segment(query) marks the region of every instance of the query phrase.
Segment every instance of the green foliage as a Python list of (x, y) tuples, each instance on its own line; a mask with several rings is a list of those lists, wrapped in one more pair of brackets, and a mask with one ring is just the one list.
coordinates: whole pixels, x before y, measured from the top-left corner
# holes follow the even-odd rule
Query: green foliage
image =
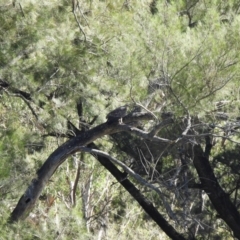
[[(149, 221), (144, 221), (139, 217), (143, 213), (121, 189), (121, 197), (114, 181), (106, 173), (91, 157), (84, 161), (81, 174), (81, 185), (77, 192), (79, 198), (81, 189), (92, 175), (91, 195), (94, 214), (91, 234), (86, 228), (81, 210), (83, 206), (79, 199), (75, 207), (70, 210), (63, 204), (69, 196), (69, 183), (66, 176), (73, 182), (77, 171), (74, 163), (63, 165), (59, 168), (53, 178), (54, 184), (48, 184), (45, 194), (51, 193), (56, 198), (55, 209), (48, 212), (45, 219), (40, 213), (44, 210), (44, 204), (39, 204), (35, 213), (38, 224), (30, 222), (13, 225), (7, 225), (5, 220), (16, 203), (28, 180), (43, 163), (52, 151), (66, 140), (57, 137), (67, 132), (67, 120), (77, 124), (79, 119), (75, 104), (81, 99), (83, 106), (83, 117), (88, 124), (96, 116), (95, 125), (104, 122), (106, 114), (114, 108), (127, 103), (140, 103), (154, 113), (160, 119), (159, 105), (163, 111), (173, 111), (178, 126), (160, 132), (165, 138), (176, 139), (182, 131), (180, 119), (188, 113), (196, 117), (201, 121), (216, 122), (215, 111), (226, 112), (232, 122), (239, 116), (240, 103), (239, 60), (239, 32), (240, 22), (238, 1), (141, 1), (90, 1), (80, 2), (73, 15), (71, 1), (45, 1), (25, 0), (11, 4), (7, 0), (0, 4), (0, 79), (8, 83), (8, 87), (0, 86), (0, 168), (2, 215), (2, 237), (18, 239), (47, 238), (74, 239), (80, 236), (84, 239), (92, 237), (98, 230), (96, 217), (107, 209), (114, 220), (110, 225), (109, 238), (118, 235), (120, 239), (140, 239), (143, 234), (145, 239), (158, 238), (159, 230)], [(169, 147), (160, 158), (156, 170), (165, 176), (177, 168), (175, 160), (177, 149)], [(222, 164), (214, 164), (216, 175), (222, 179), (221, 183), (228, 192), (233, 187), (237, 178), (232, 168), (227, 172)], [(129, 160), (127, 153), (121, 153), (111, 138), (98, 140), (102, 148), (106, 149), (123, 161)], [(166, 87), (161, 89), (153, 89), (153, 96), (149, 96), (149, 82), (164, 78)], [(222, 154), (221, 143), (217, 142), (214, 157)], [(32, 100), (26, 100), (20, 91), (30, 94)], [(159, 198), (151, 194), (146, 194), (154, 200), (159, 203)], [(221, 108), (217, 107), (219, 101), (227, 101)], [(50, 133), (57, 133), (55, 137), (49, 137)], [(105, 186), (106, 182), (110, 186), (107, 192)], [(109, 196), (104, 199), (102, 192)], [(215, 227), (222, 228), (222, 223)], [(175, 209), (182, 208), (176, 204)], [(5, 199), (11, 199), (9, 204)], [(160, 210), (166, 211), (158, 205)], [(146, 126), (151, 127), (152, 123)], [(17, 182), (17, 186), (12, 183)]]

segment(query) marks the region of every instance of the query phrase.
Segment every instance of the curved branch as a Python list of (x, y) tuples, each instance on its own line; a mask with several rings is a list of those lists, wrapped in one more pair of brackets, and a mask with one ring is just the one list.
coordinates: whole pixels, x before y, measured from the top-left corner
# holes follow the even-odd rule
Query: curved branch
[[(153, 205), (152, 202), (142, 195), (141, 193), (135, 186), (127, 177), (126, 179), (125, 173), (121, 172), (110, 160), (105, 157), (100, 155), (94, 155), (95, 157), (118, 181), (129, 193), (139, 204), (144, 210), (168, 236), (172, 239), (180, 240), (184, 240), (185, 238), (174, 229), (158, 211)], [(92, 143), (87, 146), (93, 148), (97, 149), (96, 144)]]
[[(84, 132), (69, 140), (63, 144), (53, 152), (45, 162), (41, 168), (37, 172), (37, 177), (33, 179), (30, 185), (20, 199), (16, 207), (11, 214), (10, 221), (17, 221), (21, 219), (24, 219), (33, 208), (41, 193), (47, 183), (56, 170), (68, 157), (74, 153), (79, 151), (79, 146), (84, 146), (105, 135), (108, 135), (122, 131), (131, 131), (131, 126), (123, 125), (116, 123), (108, 124), (110, 123), (104, 123), (94, 128)], [(147, 113), (139, 113), (137, 114), (133, 114), (124, 118), (124, 122), (127, 123), (131, 122), (131, 124), (135, 121), (144, 120), (148, 120), (152, 119), (151, 114)]]

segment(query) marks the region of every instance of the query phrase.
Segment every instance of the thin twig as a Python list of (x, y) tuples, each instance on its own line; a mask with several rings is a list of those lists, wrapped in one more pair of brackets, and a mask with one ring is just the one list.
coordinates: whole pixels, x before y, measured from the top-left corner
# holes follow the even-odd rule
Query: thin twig
[(132, 91), (133, 85), (131, 81), (130, 92), (130, 97), (134, 103), (138, 106), (142, 108), (149, 113), (157, 120), (158, 120), (157, 116), (151, 111), (149, 110), (141, 104), (136, 102), (133, 97)]
[(76, 161), (77, 167), (77, 171), (73, 186), (72, 191), (72, 201), (74, 207), (76, 204), (76, 195), (77, 185), (79, 181), (80, 177), (80, 171), (81, 167), (79, 162), (78, 160)]
[(82, 16), (86, 22), (86, 23), (89, 28), (89, 25), (86, 18), (85, 17), (81, 10), (79, 3), (79, 1), (77, 1), (77, 7)]
[(189, 113), (188, 114), (188, 118), (187, 116), (188, 121), (187, 126), (183, 133), (181, 134), (184, 136), (187, 134), (191, 127), (191, 117)]
[(164, 205), (171, 219), (176, 219), (175, 215), (174, 214), (171, 209), (171, 208), (165, 200), (162, 192), (160, 189), (154, 186), (141, 177), (139, 174), (135, 173), (132, 169), (127, 166), (122, 162), (111, 156), (107, 153), (99, 150), (85, 147), (79, 147), (79, 150), (99, 155), (107, 158), (113, 163), (123, 168), (123, 170), (129, 174), (131, 176), (139, 183), (144, 186), (155, 191), (162, 199)]
[(168, 118), (170, 119), (167, 119), (163, 121), (159, 124), (156, 125), (149, 134), (149, 136), (153, 137), (154, 136), (164, 127), (168, 126), (169, 124), (173, 123), (173, 119), (172, 118)]
[(25, 15), (22, 7), (20, 3), (19, 2), (20, 9), (22, 13), (23, 17), (25, 17)]
[(117, 128), (119, 128), (120, 131), (129, 131), (134, 134), (144, 139), (147, 139), (153, 142), (161, 142), (170, 143), (174, 143), (174, 141), (172, 140), (167, 139), (158, 137), (156, 136), (149, 136), (149, 132), (144, 131), (140, 129), (126, 125), (127, 124), (121, 124), (123, 125), (118, 125)]
[(87, 38), (86, 40), (86, 35), (82, 28), (80, 23), (76, 15), (75, 11), (73, 11), (74, 16), (80, 30), (83, 34), (84, 36), (84, 40), (86, 43)]

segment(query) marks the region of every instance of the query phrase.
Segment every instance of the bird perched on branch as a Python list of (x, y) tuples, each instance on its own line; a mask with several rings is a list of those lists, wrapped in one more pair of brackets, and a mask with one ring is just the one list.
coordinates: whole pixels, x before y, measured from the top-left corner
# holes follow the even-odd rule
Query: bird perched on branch
[(107, 122), (110, 123), (115, 122), (119, 122), (119, 124), (122, 124), (122, 119), (125, 115), (126, 117), (127, 109), (127, 105), (119, 107), (107, 114), (106, 119), (107, 117)]

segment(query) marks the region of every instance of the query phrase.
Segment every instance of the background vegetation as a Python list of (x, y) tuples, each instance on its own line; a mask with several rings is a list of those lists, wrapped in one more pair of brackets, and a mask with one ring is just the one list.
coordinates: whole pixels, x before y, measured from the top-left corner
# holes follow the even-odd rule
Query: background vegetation
[[(120, 160), (154, 186), (161, 190), (163, 197), (132, 179), (135, 185), (177, 232), (187, 239), (232, 239), (234, 230), (225, 221), (203, 187), (197, 167), (193, 162), (195, 150), (193, 146), (199, 146), (203, 149), (210, 145), (209, 161), (217, 182), (228, 196), (239, 215), (240, 201), (239, 195), (240, 179), (239, 149), (240, 103), (240, 55), (240, 6), (239, 1), (213, 1), (193, 0), (173, 1), (153, 0), (137, 1), (125, 0), (107, 1), (26, 0), (18, 1), (2, 0), (0, 4), (0, 173), (1, 228), (2, 239), (168, 239), (166, 234), (124, 189), (110, 173), (90, 153), (77, 153), (68, 158), (56, 171), (44, 190), (34, 209), (24, 221), (8, 224), (8, 218), (39, 168), (53, 151), (68, 139), (83, 131), (94, 127), (106, 121), (106, 114), (117, 107), (128, 104), (130, 111), (150, 113), (153, 117), (151, 121), (143, 121), (138, 127), (148, 132), (169, 116), (173, 122), (159, 132), (157, 136), (174, 141), (171, 145), (164, 143), (160, 144), (138, 138), (128, 133), (119, 133), (97, 139), (94, 143), (103, 151)], [(173, 216), (165, 207), (170, 206)]]

